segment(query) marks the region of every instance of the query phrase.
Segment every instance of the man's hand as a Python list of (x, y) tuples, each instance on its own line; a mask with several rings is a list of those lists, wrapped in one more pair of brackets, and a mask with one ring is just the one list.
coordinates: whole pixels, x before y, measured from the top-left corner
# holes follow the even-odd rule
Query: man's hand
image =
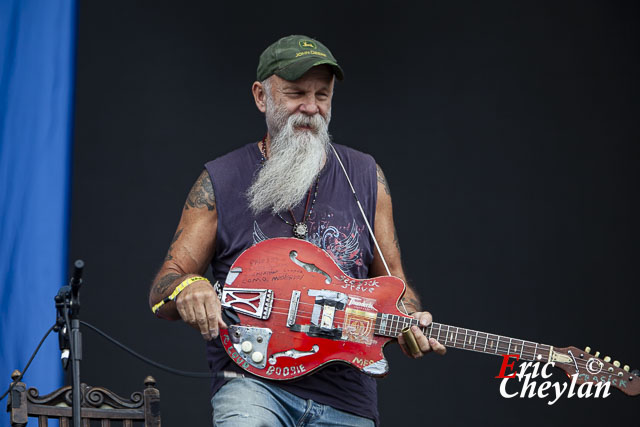
[[(414, 358), (421, 358), (423, 355), (432, 351), (440, 355), (444, 355), (447, 352), (446, 347), (433, 338), (428, 338), (425, 336), (420, 328), (415, 325), (410, 328), (420, 349), (419, 353), (411, 354), (401, 333), (397, 339), (403, 352), (408, 356)], [(425, 327), (429, 325), (432, 321), (432, 315), (428, 312), (416, 312), (411, 316), (419, 320), (420, 326)]]
[(215, 291), (209, 282), (200, 280), (193, 283), (185, 288), (177, 297), (175, 301), (178, 312), (183, 321), (200, 331), (204, 339), (208, 341), (217, 337), (219, 333), (219, 328), (228, 328), (221, 316), (221, 305), (219, 300)]

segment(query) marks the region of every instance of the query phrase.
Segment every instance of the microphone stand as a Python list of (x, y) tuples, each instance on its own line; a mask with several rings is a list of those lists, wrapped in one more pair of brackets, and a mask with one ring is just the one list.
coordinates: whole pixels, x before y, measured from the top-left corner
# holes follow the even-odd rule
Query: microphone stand
[(74, 272), (68, 286), (62, 286), (55, 297), (55, 303), (57, 311), (57, 317), (56, 326), (54, 330), (59, 333), (59, 346), (62, 353), (61, 357), (63, 368), (66, 370), (69, 364), (69, 357), (71, 358), (72, 374), (72, 403), (73, 427), (81, 427), (81, 410), (82, 398), (80, 384), (80, 362), (82, 359), (82, 338), (80, 330), (80, 322), (79, 318), (80, 304), (79, 291), (82, 284), (82, 274), (85, 263), (81, 260), (76, 260), (74, 264)]

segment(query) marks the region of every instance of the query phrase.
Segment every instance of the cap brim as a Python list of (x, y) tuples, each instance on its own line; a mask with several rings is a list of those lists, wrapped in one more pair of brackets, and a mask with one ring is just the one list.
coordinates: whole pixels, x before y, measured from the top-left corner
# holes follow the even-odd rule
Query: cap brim
[(310, 56), (291, 63), (276, 72), (275, 74), (284, 79), (290, 81), (294, 81), (300, 78), (310, 69), (316, 66), (323, 65), (330, 65), (333, 73), (339, 81), (344, 79), (344, 73), (341, 67), (335, 61), (328, 59), (321, 59), (317, 57)]

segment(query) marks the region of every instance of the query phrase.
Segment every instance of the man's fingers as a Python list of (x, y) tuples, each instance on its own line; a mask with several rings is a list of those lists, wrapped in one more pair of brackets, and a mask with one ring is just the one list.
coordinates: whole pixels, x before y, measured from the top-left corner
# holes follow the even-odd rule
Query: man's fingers
[[(418, 352), (412, 353), (410, 349), (407, 344), (403, 334), (400, 334), (397, 338), (399, 344), (404, 354), (412, 358), (416, 359), (422, 357), (426, 352), (430, 351), (428, 340), (425, 347), (425, 343), (420, 340), (416, 332), (416, 330), (421, 334), (420, 330), (415, 325), (411, 329), (411, 333), (413, 333), (416, 338), (417, 343), (419, 348)], [(421, 338), (425, 338), (423, 334)]]
[(214, 290), (208, 282), (204, 281), (198, 281), (183, 290), (176, 299), (176, 306), (183, 321), (193, 327), (199, 330), (205, 340), (210, 340), (218, 336), (218, 326), (226, 325), (220, 321), (220, 305)]
[[(193, 304), (193, 308), (195, 316), (195, 322), (198, 328), (204, 339), (209, 340), (212, 338), (209, 325), (207, 314), (204, 304), (201, 302), (197, 301)], [(216, 331), (217, 333), (217, 326)]]
[(429, 338), (429, 342), (432, 349), (435, 353), (441, 355), (441, 356), (446, 354), (447, 350), (447, 348), (443, 345), (433, 338)]
[(207, 298), (204, 305), (208, 321), (209, 332), (211, 338), (217, 338), (219, 331), (219, 327), (227, 328), (227, 326), (222, 319), (220, 305), (217, 298)]
[(414, 354), (414, 357), (420, 357), (424, 354), (430, 352), (432, 349), (429, 341), (423, 333), (416, 325), (411, 327), (411, 331), (415, 338), (421, 353)]
[(188, 324), (192, 324), (193, 320), (193, 312), (192, 308), (188, 305), (182, 303), (182, 300), (177, 300), (176, 303), (176, 307), (180, 316), (183, 320), (184, 322)]
[(420, 326), (426, 327), (427, 326), (432, 323), (432, 317), (431, 313), (427, 312), (421, 312), (417, 318), (419, 320)]
[(432, 321), (432, 315), (428, 312), (420, 312), (413, 315), (419, 321), (420, 327), (416, 325), (411, 326), (411, 332), (415, 339), (419, 349), (419, 351), (412, 354), (410, 349), (408, 347), (404, 337), (401, 333), (397, 338), (403, 352), (408, 356), (414, 358), (419, 358), (432, 351), (440, 355), (446, 354), (446, 347), (433, 338), (428, 338), (423, 332), (421, 328), (429, 325)]
[(411, 357), (412, 357), (408, 350), (406, 346), (406, 343), (403, 335), (401, 333), (397, 338), (398, 344), (399, 344), (402, 351), (406, 356)]

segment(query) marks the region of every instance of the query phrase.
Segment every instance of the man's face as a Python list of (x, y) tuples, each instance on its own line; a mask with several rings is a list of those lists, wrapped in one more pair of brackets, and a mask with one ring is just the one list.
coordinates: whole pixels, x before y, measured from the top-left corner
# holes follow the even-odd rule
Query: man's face
[[(307, 116), (312, 116), (319, 113), (328, 123), (330, 115), (334, 81), (333, 74), (329, 66), (324, 65), (313, 67), (298, 80), (291, 82), (274, 75), (271, 79), (271, 94), (275, 105), (279, 109), (284, 109), (287, 113), (287, 117), (297, 113)], [(295, 131), (317, 131), (307, 124), (295, 125)]]
[(315, 181), (325, 161), (330, 139), (328, 128), (331, 112), (331, 99), (333, 87), (333, 75), (328, 67), (315, 67), (297, 81), (289, 82), (276, 76), (270, 77), (261, 90), (258, 81), (254, 85), (254, 94), (266, 95), (263, 103), (256, 95), (256, 103), (265, 113), (270, 139), (269, 157), (264, 163), (247, 193), (251, 210), (256, 214), (267, 209), (274, 213), (282, 212), (291, 209), (301, 202)]

